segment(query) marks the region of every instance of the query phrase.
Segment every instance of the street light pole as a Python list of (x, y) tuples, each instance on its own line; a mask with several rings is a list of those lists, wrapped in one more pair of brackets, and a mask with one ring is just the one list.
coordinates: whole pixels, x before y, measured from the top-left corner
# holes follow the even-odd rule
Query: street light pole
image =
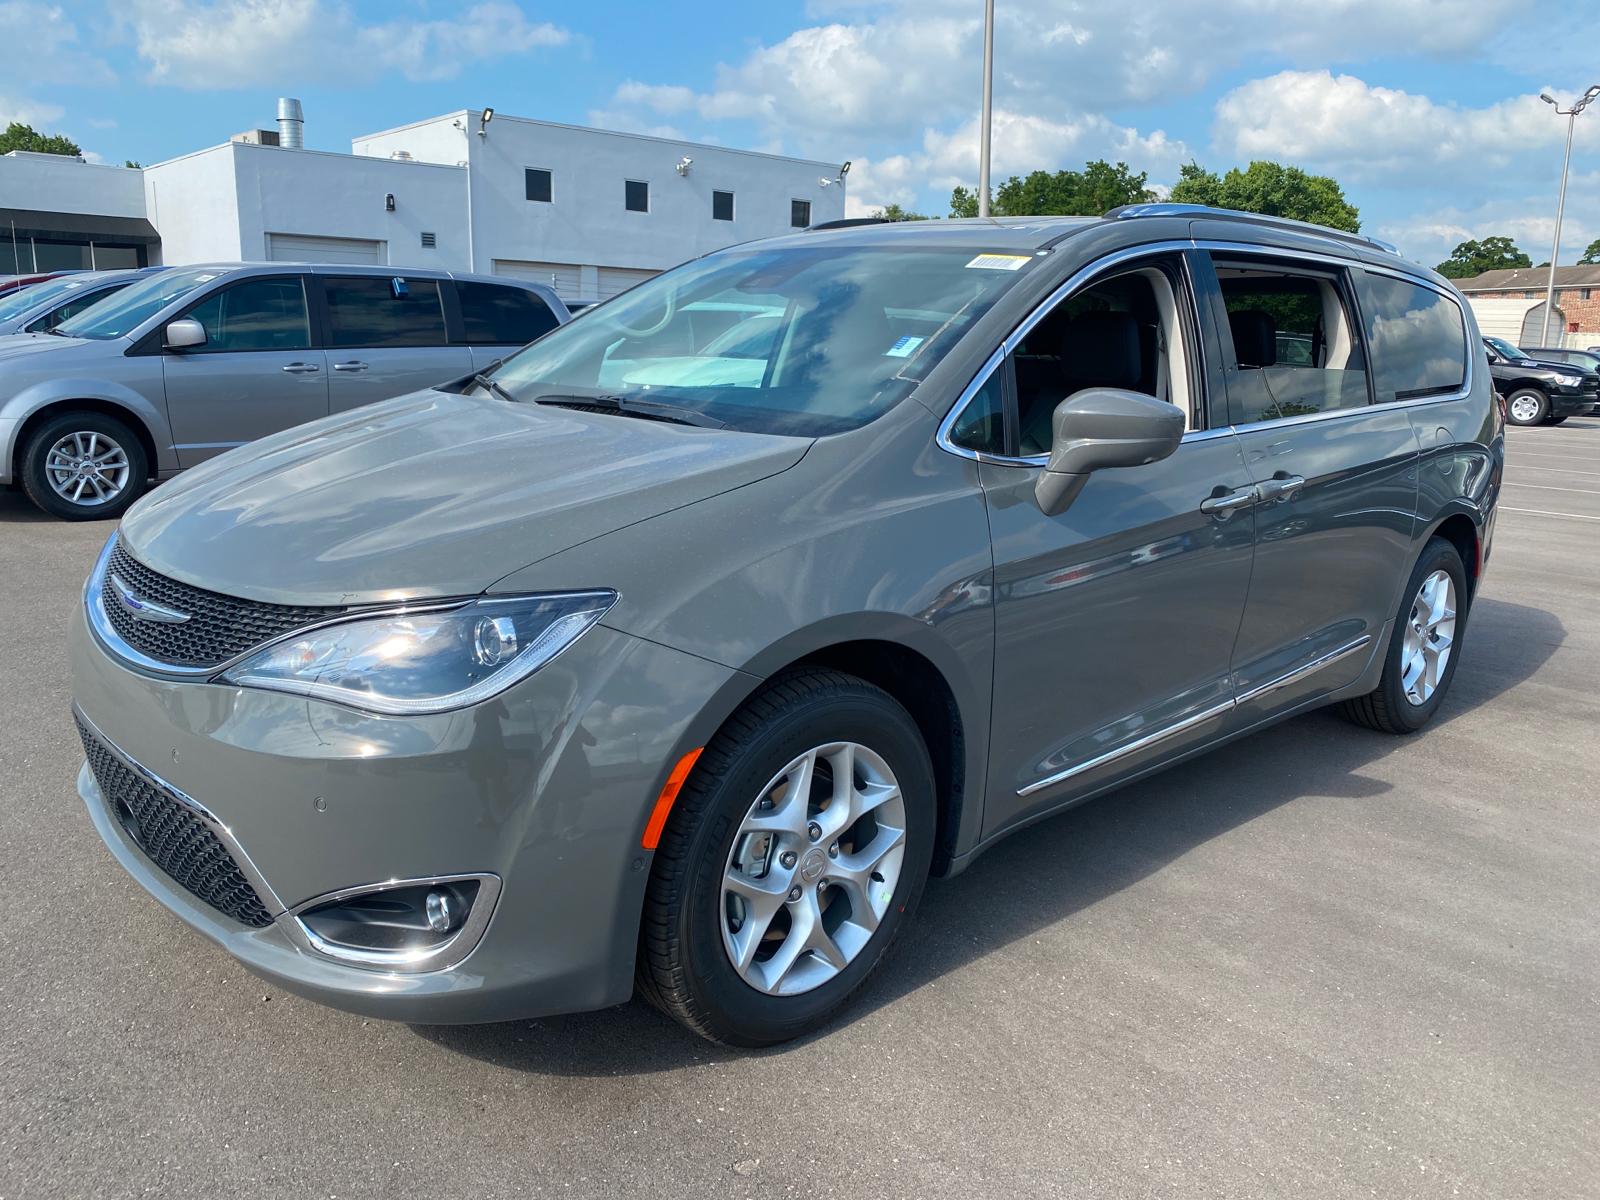
[(1565, 197), (1576, 118), (1600, 93), (1600, 85), (1593, 85), (1570, 108), (1562, 109), (1554, 98), (1547, 93), (1541, 93), (1540, 99), (1554, 106), (1558, 114), (1568, 116), (1568, 124), (1563, 165), (1558, 194), (1558, 204), (1541, 331), (1540, 346), (1548, 346), (1550, 320), (1554, 303), (1556, 272), (1560, 249)]
[(985, 0), (985, 13), (982, 108), (980, 138), (980, 154), (978, 196), (978, 214), (981, 218), (990, 216), (990, 174), (992, 107), (992, 82), (994, 15), (994, 0)]

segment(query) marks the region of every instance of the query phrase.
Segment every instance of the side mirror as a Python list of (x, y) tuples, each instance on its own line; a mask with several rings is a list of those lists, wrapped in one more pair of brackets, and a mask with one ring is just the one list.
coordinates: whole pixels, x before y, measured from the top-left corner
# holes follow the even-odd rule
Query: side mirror
[(170, 322), (164, 329), (164, 344), (166, 348), (178, 350), (204, 346), (209, 338), (204, 327), (200, 322), (191, 318), (184, 318)]
[(1049, 460), (1036, 485), (1036, 498), (1043, 512), (1052, 517), (1065, 511), (1081, 491), (1093, 471), (1111, 468), (1145, 465), (1168, 457), (1177, 449), (1185, 431), (1184, 415), (1176, 406), (1147, 395), (1118, 389), (1095, 388), (1079, 391), (1056, 405), (1052, 420), (1053, 439)]

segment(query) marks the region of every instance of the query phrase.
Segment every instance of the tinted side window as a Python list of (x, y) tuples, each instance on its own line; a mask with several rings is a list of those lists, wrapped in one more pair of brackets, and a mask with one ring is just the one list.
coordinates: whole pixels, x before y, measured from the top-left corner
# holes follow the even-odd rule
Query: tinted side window
[(522, 289), (481, 283), (458, 282), (456, 286), (466, 341), (473, 344), (523, 345), (534, 340), (558, 325), (558, 320), (547, 304), (537, 295)]
[(989, 378), (964, 408), (950, 429), (949, 439), (954, 445), (982, 453), (997, 455), (1007, 455), (1003, 395), (1004, 366), (990, 373)]
[(1466, 335), (1460, 310), (1450, 299), (1433, 289), (1388, 276), (1361, 272), (1358, 285), (1378, 402), (1455, 392), (1465, 383)]
[(79, 314), (100, 301), (109, 297), (126, 285), (117, 285), (116, 287), (95, 291), (88, 295), (78, 297), (36, 320), (27, 327), (28, 332), (52, 330), (64, 321)]
[(188, 311), (185, 316), (200, 322), (207, 332), (207, 341), (199, 352), (299, 350), (311, 347), (308, 312), (302, 277), (285, 275), (264, 277), (239, 283), (213, 294)]
[(1229, 395), (1235, 421), (1247, 424), (1367, 405), (1369, 399), (1365, 363), (1346, 300), (1341, 276), (1244, 262), (1218, 262), (1215, 268), (1228, 314)]
[(437, 280), (374, 277), (328, 277), (323, 280), (330, 324), (330, 346), (343, 348), (372, 347), (442, 346), (446, 343), (445, 324)]

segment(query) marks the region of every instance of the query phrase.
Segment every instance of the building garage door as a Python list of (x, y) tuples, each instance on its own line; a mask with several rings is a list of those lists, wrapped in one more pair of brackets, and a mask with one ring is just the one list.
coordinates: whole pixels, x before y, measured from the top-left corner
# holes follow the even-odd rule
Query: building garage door
[(499, 275), (527, 280), (553, 287), (559, 297), (565, 299), (577, 299), (581, 297), (581, 272), (578, 264), (514, 260), (497, 260), (493, 260), (493, 272)]
[(599, 267), (598, 272), (597, 290), (599, 300), (608, 299), (654, 276), (657, 272), (648, 270), (607, 267)]
[(267, 237), (268, 259), (272, 261), (311, 262), (353, 264), (382, 264), (386, 262), (386, 243), (375, 240), (338, 238), (269, 233)]

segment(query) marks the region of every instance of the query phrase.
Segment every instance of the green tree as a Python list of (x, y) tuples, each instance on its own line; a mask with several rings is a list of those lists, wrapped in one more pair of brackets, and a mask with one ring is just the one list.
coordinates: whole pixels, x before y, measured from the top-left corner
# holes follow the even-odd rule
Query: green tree
[[(1120, 205), (1151, 201), (1155, 194), (1147, 187), (1148, 177), (1144, 172), (1134, 173), (1126, 163), (1096, 160), (1085, 164), (1083, 170), (1034, 171), (1023, 177), (1013, 175), (999, 187), (992, 200), (991, 211), (997, 216), (1069, 215), (1099, 215)], [(977, 191), (958, 186), (952, 193), (951, 216), (976, 216), (978, 207)]]
[(14, 121), (0, 134), (0, 154), (21, 151), (71, 156), (81, 155), (81, 149), (76, 143), (63, 135), (49, 135), (41, 134), (28, 125)]
[(879, 219), (892, 222), (928, 220), (926, 215), (907, 210), (897, 203), (891, 203), (873, 211), (871, 215)]
[(142, 169), (142, 164), (135, 160), (127, 159), (124, 163), (124, 168), (135, 169)]
[(1332, 177), (1309, 174), (1301, 169), (1269, 161), (1254, 161), (1243, 171), (1234, 167), (1221, 176), (1192, 162), (1181, 167), (1179, 180), (1173, 187), (1170, 198), (1175, 202), (1202, 204), (1299, 220), (1352, 232), (1359, 231), (1359, 210), (1346, 199), (1342, 187)]
[(1448, 259), (1437, 265), (1436, 270), (1447, 278), (1471, 278), (1490, 270), (1512, 268), (1525, 268), (1533, 265), (1530, 256), (1518, 248), (1509, 236), (1497, 235), (1478, 240), (1470, 240), (1459, 243)]
[(1596, 239), (1590, 243), (1583, 255), (1578, 261), (1578, 265), (1600, 265), (1600, 239)]

